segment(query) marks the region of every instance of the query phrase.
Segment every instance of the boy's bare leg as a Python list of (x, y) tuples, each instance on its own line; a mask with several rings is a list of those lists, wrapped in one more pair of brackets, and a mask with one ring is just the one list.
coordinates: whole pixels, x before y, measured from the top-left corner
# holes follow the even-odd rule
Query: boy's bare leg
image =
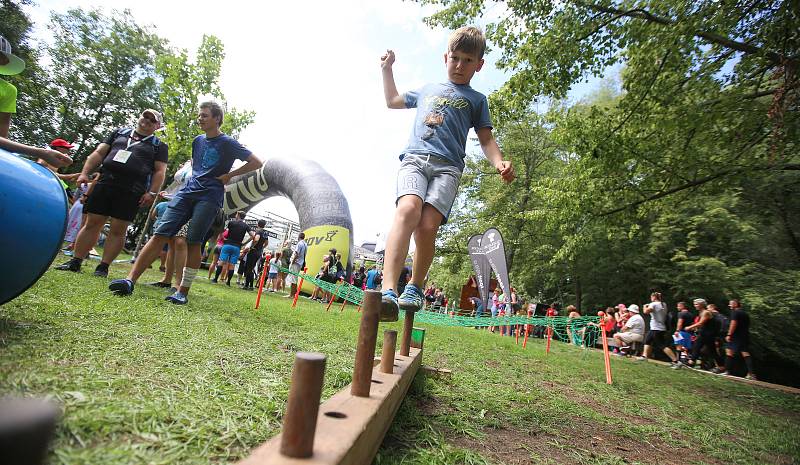
[(182, 281), (183, 275), (183, 269), (187, 261), (187, 245), (185, 237), (179, 237), (175, 236), (173, 245), (174, 247), (174, 253), (173, 262), (176, 287), (178, 287)]
[(435, 254), (435, 240), (440, 226), (445, 217), (430, 204), (425, 204), (422, 209), (422, 213), (421, 218), (417, 227), (414, 231), (414, 238), (416, 247), (413, 262), (411, 283), (422, 289), (423, 282), (428, 272)]
[(388, 235), (386, 244), (382, 285), (382, 290), (385, 291), (390, 289), (396, 291), (400, 271), (404, 264), (408, 252), (411, 235), (419, 225), (423, 208), (423, 203), (421, 198), (415, 195), (403, 195), (398, 201), (391, 229)]
[[(197, 243), (198, 244), (188, 244), (185, 263), (185, 267), (191, 269), (197, 270), (200, 266), (202, 260), (201, 249), (201, 244)], [(188, 294), (190, 287), (186, 286), (180, 285), (179, 292), (185, 296)], [(176, 260), (176, 267), (179, 265)]]

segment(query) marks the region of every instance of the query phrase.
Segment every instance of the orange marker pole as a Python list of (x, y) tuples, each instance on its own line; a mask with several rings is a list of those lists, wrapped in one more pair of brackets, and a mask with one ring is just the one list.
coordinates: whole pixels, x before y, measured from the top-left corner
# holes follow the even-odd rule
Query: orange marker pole
[(331, 298), (327, 307), (326, 306), (326, 311), (330, 311), (329, 310), (333, 302), (337, 296), (337, 294), (340, 288), (341, 284), (342, 281), (340, 279), (339, 283), (332, 294)]
[[(295, 308), (304, 280), (302, 276), (301, 275), (297, 288), (296, 293), (293, 299), (292, 306), (292, 308)], [(304, 275), (307, 271), (307, 267), (303, 269), (303, 273)]]
[(601, 328), (601, 332), (603, 344), (604, 360), (605, 366), (606, 380), (607, 384), (612, 384), (612, 377), (610, 365), (610, 359), (608, 347), (607, 335), (604, 322), (602, 320), (604, 319), (604, 315), (601, 315), (601, 323), (600, 321)]
[(547, 331), (547, 332), (546, 354), (549, 354), (550, 350), (552, 331), (552, 327), (550, 322), (548, 320)]
[(525, 329), (525, 333), (523, 341), (523, 348), (526, 348), (527, 340), (528, 340), (530, 324), (526, 324), (524, 325)]
[(515, 342), (518, 346), (519, 342), (519, 339), (520, 325), (518, 324), (516, 325), (515, 326)]
[(341, 308), (340, 307), (340, 312), (343, 312), (347, 302), (347, 299), (350, 295), (350, 288), (347, 288), (346, 286), (343, 298), (343, 302)]
[(264, 264), (259, 282), (257, 297), (255, 305), (255, 309), (258, 309), (259, 307), (265, 279), (265, 277), (268, 273), (269, 262), (268, 264), (269, 259), (267, 259), (267, 263)]

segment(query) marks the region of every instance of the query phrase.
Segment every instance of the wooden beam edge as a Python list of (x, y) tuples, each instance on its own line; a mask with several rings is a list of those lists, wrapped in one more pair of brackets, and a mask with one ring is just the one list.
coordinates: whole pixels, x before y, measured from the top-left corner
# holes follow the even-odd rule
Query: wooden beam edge
[[(287, 457), (280, 454), (280, 433), (255, 449), (250, 456), (237, 463), (241, 465), (320, 465), (345, 464), (362, 465), (372, 461), (402, 402), (405, 397), (413, 379), (421, 366), (422, 350), (412, 348), (407, 358), (395, 353), (395, 374), (380, 373), (379, 366), (374, 367), (371, 378), (380, 382), (372, 384), (369, 398), (354, 397), (350, 393), (350, 384), (320, 405), (315, 436), (313, 456), (301, 459)], [(345, 418), (336, 418), (343, 414)]]

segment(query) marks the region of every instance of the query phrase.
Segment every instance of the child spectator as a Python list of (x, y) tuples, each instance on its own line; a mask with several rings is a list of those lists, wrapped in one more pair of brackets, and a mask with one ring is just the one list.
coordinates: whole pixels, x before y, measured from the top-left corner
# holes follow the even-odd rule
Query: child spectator
[[(464, 163), (466, 139), (469, 128), (475, 128), (483, 152), (505, 182), (514, 180), (514, 173), (510, 162), (504, 160), (492, 133), (492, 126), (486, 97), (469, 86), (472, 76), (482, 68), (486, 42), (482, 32), (474, 27), (461, 27), (451, 35), (444, 57), (449, 81), (441, 84), (429, 84), (416, 91), (408, 92), (401, 96), (397, 91), (392, 70), (396, 55), (389, 49), (381, 58), (381, 64), (386, 105), (392, 109), (418, 108), (414, 127), (408, 145), (401, 155), (402, 164), (398, 172), (396, 210), (387, 241), (382, 292), (381, 321), (397, 321), (398, 305), (405, 310), (414, 311), (421, 309), (423, 301), (421, 286), (434, 257), (436, 236), (439, 228), (446, 221), (455, 199)], [(399, 298), (396, 291), (399, 275), (407, 255), (410, 238), (413, 232), (416, 246), (411, 280)]]
[(279, 289), (277, 289), (279, 281), (279, 269), (282, 262), (282, 252), (278, 251), (269, 261), (269, 266), (267, 278), (268, 280), (266, 286), (265, 286), (269, 292), (275, 292)]

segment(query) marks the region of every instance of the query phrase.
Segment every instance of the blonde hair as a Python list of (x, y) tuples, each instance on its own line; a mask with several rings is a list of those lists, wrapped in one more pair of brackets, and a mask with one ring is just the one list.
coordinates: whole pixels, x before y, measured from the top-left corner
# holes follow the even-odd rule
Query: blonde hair
[(470, 26), (465, 26), (458, 29), (452, 33), (448, 41), (448, 52), (459, 51), (470, 54), (475, 54), (482, 60), (486, 49), (486, 40), (482, 31), (476, 27)]

